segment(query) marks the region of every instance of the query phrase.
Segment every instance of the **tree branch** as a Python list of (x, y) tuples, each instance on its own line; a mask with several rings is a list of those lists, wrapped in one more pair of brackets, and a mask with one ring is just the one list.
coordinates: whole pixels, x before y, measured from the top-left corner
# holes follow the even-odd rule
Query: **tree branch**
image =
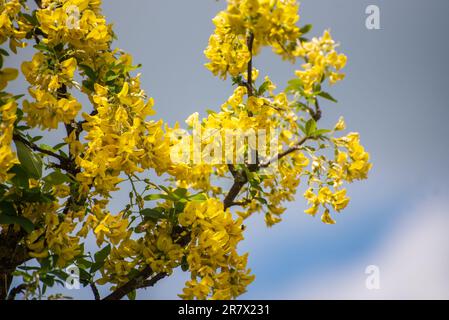
[(247, 80), (248, 96), (252, 96), (253, 94), (253, 88), (252, 71), (253, 67), (252, 66), (253, 55), (252, 55), (254, 40), (254, 34), (250, 31), (247, 40), (247, 44), (248, 50), (250, 54), (250, 59), (248, 63), (247, 72)]
[(155, 275), (155, 276), (148, 280), (143, 281), (137, 288), (138, 289), (146, 288), (154, 286), (157, 282), (168, 276), (168, 274), (166, 273), (162, 272)]
[(315, 98), (315, 110), (312, 116), (315, 121), (317, 122), (321, 119), (322, 115), (322, 113), (319, 102), (318, 98)]
[(248, 182), (248, 179), (245, 173), (240, 172), (235, 178), (233, 184), (223, 202), (224, 204), (224, 210), (225, 210), (233, 206), (235, 202), (235, 200), (239, 194), (244, 185)]
[(273, 157), (273, 158), (262, 164), (260, 164), (260, 168), (265, 168), (276, 161), (277, 161), (294, 152), (299, 150), (302, 145), (307, 141), (311, 139), (312, 138), (306, 137), (304, 137), (297, 143), (295, 145)]
[(18, 134), (14, 134), (13, 136), (13, 140), (22, 142), (24, 144), (34, 151), (53, 157), (60, 161), (61, 166), (67, 165), (70, 161), (66, 158), (53, 152), (52, 151), (43, 149), (38, 146), (32, 142), (29, 141), (20, 135)]
[(102, 300), (119, 300), (137, 288), (142, 285), (143, 282), (153, 274), (153, 270), (149, 265), (139, 272), (139, 274), (117, 289), (109, 295)]
[(97, 286), (96, 287), (95, 283), (91, 282), (90, 285), (90, 287), (93, 293), (95, 300), (101, 300), (101, 299)]

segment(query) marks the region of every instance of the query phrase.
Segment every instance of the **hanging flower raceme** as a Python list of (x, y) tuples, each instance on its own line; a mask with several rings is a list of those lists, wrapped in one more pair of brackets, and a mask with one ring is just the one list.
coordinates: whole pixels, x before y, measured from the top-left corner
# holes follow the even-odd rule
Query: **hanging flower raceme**
[[(274, 52), (285, 58), (294, 59), (293, 51), (296, 47), (296, 42), (301, 34), (300, 29), (297, 25), (299, 19), (298, 10), (299, 6), (295, 0), (276, 1), (268, 0), (233, 0), (228, 2), (228, 6), (226, 10), (219, 13), (213, 20), (216, 28), (214, 34), (210, 37), (209, 44), (205, 52), (206, 57), (211, 61), (205, 66), (216, 75), (225, 78), (229, 74), (234, 77), (244, 72), (247, 68), (247, 64), (252, 55), (256, 54), (262, 46), (271, 46)], [(249, 52), (248, 34), (250, 33), (252, 52)]]
[(209, 297), (213, 299), (229, 299), (237, 297), (246, 291), (246, 287), (254, 280), (254, 276), (250, 275), (250, 270), (246, 268), (247, 255), (240, 256), (237, 252), (237, 245), (243, 239), (242, 230), (242, 218), (234, 219), (229, 210), (224, 210), (222, 202), (218, 199), (210, 199), (203, 202), (192, 202), (188, 203), (183, 213), (179, 214), (179, 221), (182, 226), (191, 230), (191, 241), (187, 249), (187, 262), (193, 279), (188, 281), (181, 297), (185, 299), (205, 299)]
[(17, 104), (13, 101), (8, 101), (8, 102), (0, 106), (0, 184), (10, 179), (13, 175), (7, 172), (18, 162), (16, 155), (11, 146), (13, 138), (14, 123), (16, 120), (16, 112)]
[[(336, 101), (324, 88), (341, 80), (347, 57), (337, 51), (338, 46), (327, 31), (321, 36), (308, 40), (304, 37), (311, 27), (300, 27), (297, 0), (227, 0), (227, 8), (213, 19), (215, 30), (204, 53), (208, 61), (206, 68), (221, 78), (232, 77), (234, 89), (230, 97), (215, 110), (202, 117), (196, 111), (184, 121), (189, 130), (182, 130), (180, 123), (170, 126), (162, 120), (154, 121), (154, 101), (143, 90), (131, 55), (110, 46), (115, 35), (102, 13), (100, 0), (42, 0), (32, 13), (21, 0), (0, 1), (0, 45), (8, 40), (12, 52), (32, 40), (35, 51), (31, 59), (22, 63), (21, 70), (29, 84), (28, 95), (20, 106), (17, 101), (22, 98), (2, 91), (19, 75), (16, 69), (2, 67), (7, 50), (0, 51), (0, 237), (19, 236), (13, 239), (24, 254), (10, 264), (18, 266), (31, 259), (36, 259), (43, 268), (35, 273), (45, 285), (62, 274), (61, 270), (73, 264), (81, 271), (81, 280), (84, 286), (108, 285), (113, 292), (108, 298), (134, 297), (136, 290), (171, 275), (178, 267), (191, 275), (179, 297), (186, 299), (234, 299), (245, 292), (254, 279), (248, 266), (248, 254), (238, 252), (238, 246), (244, 238), (245, 220), (255, 213), (263, 213), (267, 227), (281, 222), (288, 201), (294, 201), (298, 188), (304, 186), (304, 196), (309, 206), (305, 213), (315, 216), (319, 214), (326, 225), (335, 223), (332, 211), (342, 212), (350, 201), (344, 184), (367, 178), (372, 165), (357, 133), (337, 135), (347, 127), (342, 117), (332, 130), (319, 128), (318, 123), (322, 115), (321, 99)], [(289, 61), (305, 60), (293, 79), (283, 91), (253, 66), (255, 56), (266, 46)], [(63, 128), (64, 136), (58, 144), (51, 146), (39, 142), (33, 133), (36, 129), (49, 130)], [(119, 193), (123, 208), (111, 213), (110, 202), (124, 186), (129, 186), (128, 199)], [(19, 270), (26, 283), (31, 275)], [(93, 247), (87, 239), (95, 239)]]

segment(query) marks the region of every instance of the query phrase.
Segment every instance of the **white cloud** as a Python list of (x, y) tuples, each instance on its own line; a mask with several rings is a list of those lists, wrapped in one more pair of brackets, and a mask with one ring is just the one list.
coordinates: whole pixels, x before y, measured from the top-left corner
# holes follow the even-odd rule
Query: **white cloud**
[[(406, 212), (401, 213), (402, 220), (391, 231), (377, 248), (363, 257), (332, 269), (332, 267), (324, 270), (319, 276), (310, 277), (306, 283), (302, 280), (295, 281), (282, 291), (284, 296), (278, 298), (295, 299), (449, 299), (449, 197), (447, 193), (428, 197)], [(380, 269), (380, 290), (368, 290), (365, 285), (366, 277), (365, 270), (368, 265), (377, 265)]]

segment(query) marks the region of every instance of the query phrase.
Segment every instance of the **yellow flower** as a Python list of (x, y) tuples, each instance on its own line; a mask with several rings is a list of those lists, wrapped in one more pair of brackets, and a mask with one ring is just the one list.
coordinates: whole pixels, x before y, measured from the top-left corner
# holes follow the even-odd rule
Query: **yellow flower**
[(336, 223), (335, 220), (334, 221), (330, 215), (330, 214), (329, 210), (326, 209), (324, 213), (321, 218), (321, 221), (322, 219), (323, 223), (328, 224), (334, 224)]
[(66, 76), (68, 79), (72, 79), (74, 76), (75, 71), (77, 66), (77, 63), (75, 58), (69, 58), (61, 63), (61, 71), (62, 75)]
[(334, 128), (335, 131), (342, 131), (346, 129), (346, 126), (345, 121), (343, 117), (340, 117), (337, 123)]
[(0, 90), (2, 90), (6, 87), (8, 82), (16, 79), (18, 75), (18, 73), (17, 69), (10, 68), (6, 68), (1, 70), (0, 71)]

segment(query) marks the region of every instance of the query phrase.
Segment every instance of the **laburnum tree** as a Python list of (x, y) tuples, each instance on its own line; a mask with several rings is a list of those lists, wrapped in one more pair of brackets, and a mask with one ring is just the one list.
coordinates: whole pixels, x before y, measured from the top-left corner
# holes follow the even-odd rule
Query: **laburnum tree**
[[(173, 137), (180, 124), (171, 127), (154, 117), (153, 101), (142, 89), (131, 55), (113, 47), (114, 32), (101, 12), (101, 0), (41, 0), (31, 3), (24, 0), (0, 0), (0, 238), (0, 299), (29, 298), (58, 298), (58, 295), (46, 295), (48, 288), (64, 285), (70, 275), (67, 268), (73, 265), (79, 272), (80, 282), (97, 299), (135, 298), (137, 290), (153, 286), (179, 268), (192, 275), (179, 297), (186, 299), (233, 299), (244, 293), (254, 278), (247, 266), (248, 254), (238, 253), (237, 246), (243, 239), (246, 219), (255, 213), (263, 213), (268, 227), (280, 223), (287, 201), (293, 201), (301, 180), (305, 187), (304, 197), (310, 206), (305, 212), (311, 216), (319, 215), (325, 224), (335, 224), (331, 212), (341, 212), (350, 202), (343, 184), (367, 178), (371, 165), (357, 133), (342, 134), (346, 127), (342, 117), (332, 129), (319, 128), (318, 124), (323, 112), (319, 102), (337, 102), (323, 88), (343, 80), (346, 55), (337, 52), (337, 45), (328, 31), (317, 37), (307, 38), (312, 26), (299, 24), (299, 4), (294, 0), (227, 0), (227, 8), (213, 19), (215, 29), (205, 50), (206, 66), (216, 77), (232, 79), (233, 93), (230, 98), (201, 120), (196, 112), (185, 121), (190, 127), (196, 121), (201, 132), (208, 130), (280, 130), (277, 149), (273, 158), (247, 163), (205, 163), (172, 161), (171, 152), (181, 141)], [(303, 61), (283, 90), (278, 90), (268, 76), (260, 81), (253, 61), (263, 47), (269, 47), (285, 61)], [(35, 48), (32, 59), (21, 64), (21, 71), (30, 85), (19, 97), (7, 92), (8, 83), (18, 76), (18, 70), (4, 66), (9, 56), (27, 45)], [(122, 188), (130, 188), (121, 212), (110, 212), (110, 200)], [(41, 137), (58, 128), (66, 131), (59, 144), (51, 146), (40, 143)], [(100, 296), (99, 285), (110, 289), (109, 295)], [(270, 175), (265, 170), (271, 166), (277, 167)], [(82, 104), (79, 97), (84, 95), (89, 103)], [(163, 184), (154, 183), (156, 175)]]

